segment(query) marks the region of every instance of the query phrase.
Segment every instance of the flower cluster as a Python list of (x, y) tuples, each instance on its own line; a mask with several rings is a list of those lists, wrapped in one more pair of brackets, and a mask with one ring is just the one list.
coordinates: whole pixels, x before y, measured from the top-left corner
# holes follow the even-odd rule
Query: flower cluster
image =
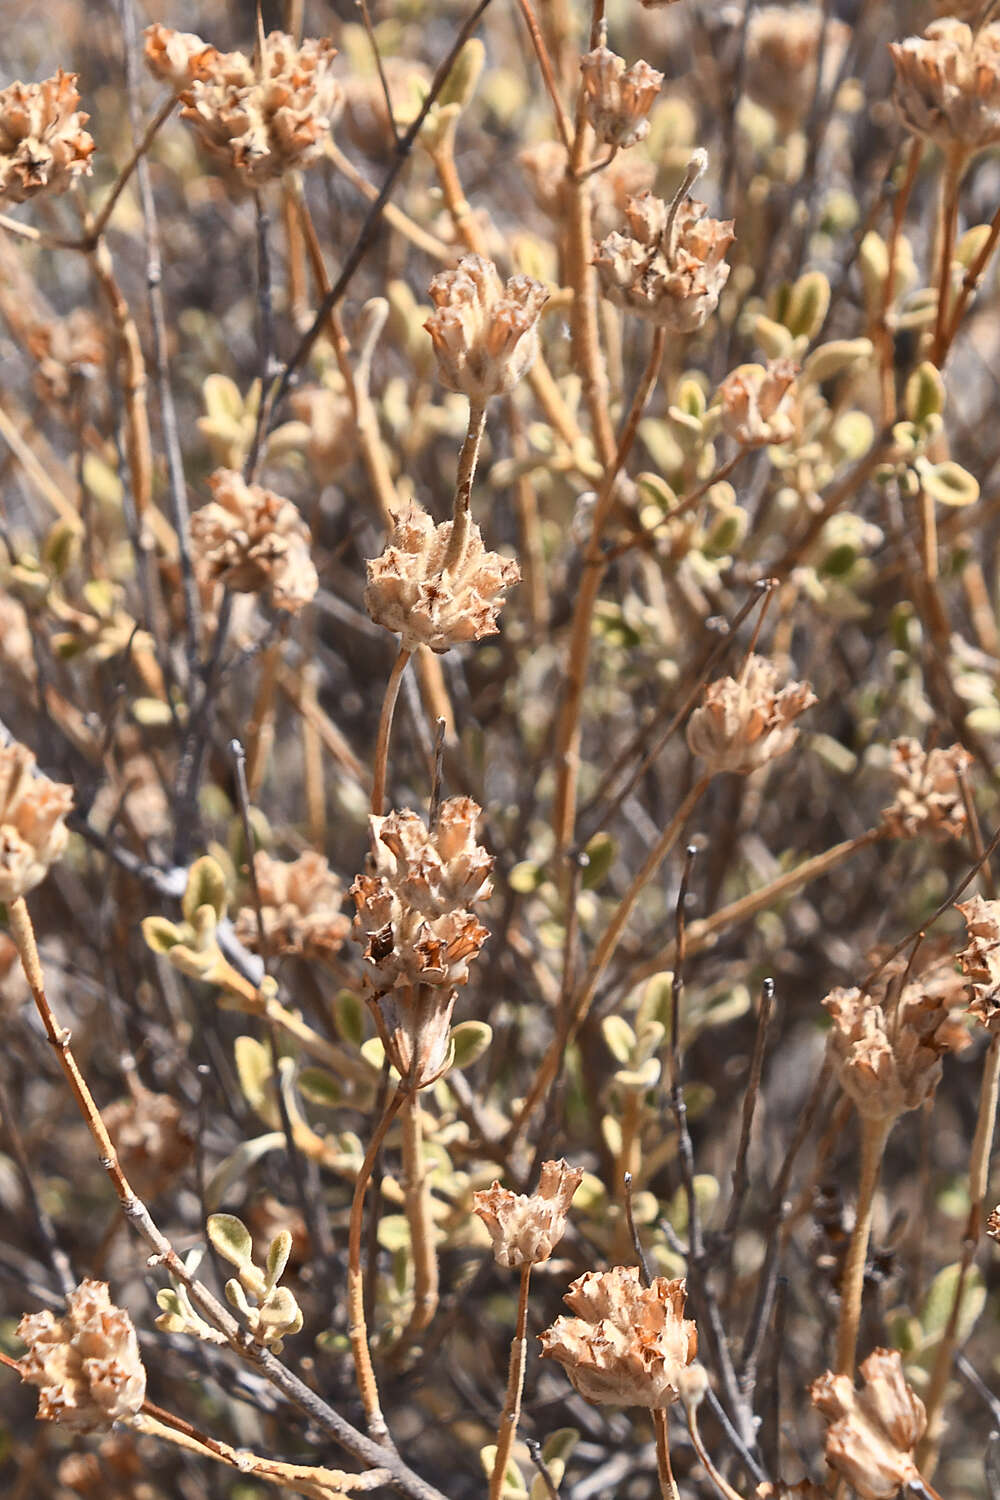
[(751, 654), (738, 679), (728, 677), (708, 684), (702, 705), (692, 713), (686, 733), (690, 750), (703, 759), (709, 773), (732, 772), (748, 774), (789, 751), (799, 734), (793, 721), (817, 701), (809, 685), (792, 681), (779, 688), (777, 668), (770, 659)]
[(517, 1194), (496, 1182), (488, 1189), (474, 1192), (473, 1207), (490, 1234), (496, 1263), (505, 1268), (519, 1268), (540, 1263), (548, 1259), (563, 1234), (571, 1201), (584, 1176), (582, 1170), (570, 1167), (564, 1159), (542, 1163), (538, 1188), (533, 1195)]
[(39, 1389), (38, 1417), (85, 1431), (109, 1430), (115, 1421), (137, 1414), (145, 1398), (146, 1377), (140, 1356), (135, 1328), (126, 1312), (111, 1302), (107, 1283), (86, 1279), (67, 1296), (67, 1315), (57, 1319), (48, 1309), (21, 1318), (16, 1335), (29, 1347), (17, 1366), (23, 1380)]
[(859, 1367), (864, 1385), (859, 1393), (848, 1375), (827, 1373), (811, 1384), (810, 1393), (813, 1403), (830, 1424), (826, 1435), (825, 1452), (828, 1465), (848, 1482), (862, 1500), (893, 1500), (902, 1486), (920, 1485), (920, 1476), (912, 1453), (926, 1430), (926, 1413), (922, 1402), (905, 1380), (900, 1352), (877, 1348)]
[(583, 55), (580, 63), (587, 115), (598, 139), (613, 148), (629, 147), (643, 140), (649, 133), (648, 115), (663, 82), (664, 75), (641, 59), (626, 69), (625, 60), (602, 45)]
[(743, 447), (750, 448), (786, 443), (795, 435), (798, 417), (795, 383), (798, 369), (794, 362), (786, 359), (769, 363), (766, 367), (754, 364), (739, 366), (729, 374), (719, 387), (723, 431)]
[(504, 285), (493, 262), (476, 254), (464, 256), (455, 269), (440, 272), (432, 278), (428, 289), (434, 308), (424, 325), (432, 340), (442, 381), (450, 389), (465, 394), (474, 407), (483, 407), (491, 397), (509, 392), (529, 370), (538, 350), (538, 318), (549, 296), (545, 286), (527, 275), (512, 276)]
[(946, 748), (935, 747), (926, 752), (914, 738), (899, 738), (892, 743), (890, 769), (896, 783), (896, 795), (893, 803), (883, 811), (883, 824), (893, 836), (906, 839), (927, 833), (938, 841), (961, 836), (968, 823), (960, 779), (971, 766), (971, 756), (959, 743)]
[[(260, 850), (254, 857), (255, 878), (260, 898), (265, 942), (269, 953), (276, 955), (298, 955), (310, 958), (330, 957), (340, 950), (350, 931), (350, 920), (342, 911), (343, 888), (325, 857), (312, 850), (306, 850), (294, 861), (281, 861)], [(260, 939), (257, 911), (250, 905), (239, 910), (235, 925), (236, 937), (251, 951), (259, 951)]]
[(850, 36), (850, 27), (811, 4), (754, 6), (747, 30), (745, 83), (747, 94), (758, 104), (771, 111), (782, 128), (788, 130), (805, 123), (813, 104), (817, 86), (817, 72), (822, 44), (822, 83), (827, 87), (836, 79)]
[(647, 191), (628, 200), (625, 212), (627, 232), (614, 231), (597, 246), (594, 261), (604, 293), (613, 304), (677, 333), (692, 333), (702, 326), (717, 306), (731, 269), (724, 257), (735, 236), (733, 222), (708, 218), (706, 205), (688, 197), (670, 205)]
[(319, 583), (310, 555), (310, 533), (298, 509), (288, 500), (256, 484), (247, 484), (236, 470), (220, 469), (209, 480), (214, 500), (191, 516), (191, 538), (195, 558), (207, 575), (237, 592), (268, 593), (274, 606), (295, 613), (313, 598)]
[(140, 1198), (151, 1199), (157, 1196), (186, 1164), (193, 1152), (195, 1141), (194, 1131), (178, 1102), (168, 1094), (150, 1091), (133, 1078), (129, 1097), (112, 1103), (102, 1111), (104, 1122), (113, 1141), (129, 1183)]
[(73, 805), (72, 789), (35, 773), (35, 756), (25, 747), (17, 743), (0, 748), (0, 902), (9, 903), (25, 895), (42, 882), (51, 866), (62, 854), (69, 839), (64, 820)]
[(889, 46), (896, 71), (895, 100), (905, 123), (914, 133), (926, 137), (948, 151), (975, 152), (1000, 141), (1000, 23), (992, 23), (974, 32), (969, 25), (950, 17), (933, 22), (922, 37), (912, 37)]
[(988, 1030), (995, 1032), (1000, 1024), (1000, 902), (975, 895), (969, 901), (957, 904), (966, 924), (968, 937), (967, 945), (958, 955), (959, 964), (971, 987), (973, 997), (969, 1009)]
[(21, 203), (42, 192), (63, 193), (83, 175), (90, 174), (94, 141), (84, 128), (90, 116), (78, 110), (80, 97), (75, 85), (77, 76), (60, 70), (52, 77), (36, 84), (13, 83), (0, 92), (0, 203)]

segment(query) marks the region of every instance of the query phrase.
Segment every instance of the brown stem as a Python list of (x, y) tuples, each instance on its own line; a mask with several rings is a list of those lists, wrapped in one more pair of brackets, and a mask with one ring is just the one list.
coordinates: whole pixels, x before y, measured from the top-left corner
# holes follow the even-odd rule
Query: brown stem
[(526, 1362), (526, 1329), (531, 1263), (521, 1266), (521, 1274), (515, 1332), (511, 1347), (505, 1402), (497, 1433), (496, 1453), (490, 1483), (489, 1500), (501, 1500), (507, 1466), (518, 1426)]
[(545, 86), (551, 100), (558, 133), (567, 153), (572, 152), (572, 127), (559, 93), (552, 66), (542, 32), (529, 0), (517, 0), (518, 6), (527, 26), (540, 68)]
[(371, 809), (376, 816), (381, 816), (385, 797), (389, 740), (395, 707), (404, 671), (412, 653), (401, 645), (391, 672), (382, 706), (376, 744)]
[(79, 248), (89, 251), (95, 248), (120, 196), (136, 168), (149, 149), (157, 133), (172, 113), (178, 102), (177, 96), (172, 95), (166, 99), (150, 122), (142, 137), (136, 145), (130, 158), (120, 173), (107, 198), (80, 243)]
[(409, 1096), (403, 1118), (403, 1154), (405, 1209), (409, 1225), (414, 1272), (413, 1309), (407, 1326), (400, 1340), (400, 1347), (408, 1346), (433, 1320), (439, 1300), (439, 1271), (427, 1170), (423, 1148), (423, 1113), (419, 1093), (415, 1092)]
[(940, 368), (945, 349), (945, 332), (947, 321), (952, 261), (956, 237), (960, 184), (968, 158), (964, 148), (953, 148), (947, 157), (942, 185), (941, 230), (940, 237), (940, 263), (938, 279), (938, 301), (931, 361)]
[(840, 1310), (837, 1338), (836, 1370), (853, 1378), (856, 1348), (861, 1312), (865, 1269), (870, 1238), (875, 1196), (882, 1159), (894, 1118), (861, 1118), (861, 1156), (855, 1224), (848, 1249), (841, 1281)]
[(461, 566), (466, 552), (471, 524), (471, 495), (486, 418), (485, 408), (470, 404), (467, 433), (459, 457), (453, 506), (452, 530), (442, 569), (454, 575)]
[(963, 278), (949, 325), (941, 358), (945, 358), (956, 336), (971, 297), (978, 288), (987, 265), (1000, 237), (1000, 208), (998, 208), (991, 222), (989, 235), (983, 246), (968, 268)]
[(691, 1402), (685, 1402), (685, 1412), (692, 1444), (711, 1481), (725, 1500), (742, 1500), (741, 1496), (728, 1482), (716, 1467), (706, 1449), (700, 1433), (695, 1404)]
[(671, 1465), (669, 1440), (668, 1413), (665, 1408), (656, 1408), (652, 1413), (656, 1442), (657, 1469), (662, 1500), (680, 1500)]

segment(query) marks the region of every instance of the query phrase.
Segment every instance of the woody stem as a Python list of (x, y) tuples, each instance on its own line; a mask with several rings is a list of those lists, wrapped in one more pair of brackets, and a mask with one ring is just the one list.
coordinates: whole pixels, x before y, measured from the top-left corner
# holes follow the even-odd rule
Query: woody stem
[(526, 1328), (531, 1262), (521, 1266), (521, 1274), (515, 1334), (511, 1346), (508, 1380), (504, 1406), (498, 1427), (496, 1453), (490, 1484), (489, 1500), (500, 1500), (503, 1491), (505, 1475), (519, 1420), (526, 1361)]
[(940, 237), (940, 263), (938, 283), (938, 299), (932, 355), (932, 362), (940, 368), (946, 349), (946, 334), (950, 287), (950, 275), (956, 235), (960, 184), (968, 158), (962, 149), (952, 149), (947, 158), (942, 189)]
[(427, 1171), (423, 1145), (423, 1112), (418, 1091), (409, 1097), (403, 1117), (403, 1154), (405, 1209), (410, 1231), (414, 1273), (413, 1307), (408, 1324), (400, 1339), (397, 1354), (406, 1348), (431, 1322), (437, 1309), (439, 1294), (439, 1272)]
[(853, 1378), (856, 1349), (862, 1303), (864, 1276), (871, 1230), (875, 1194), (886, 1143), (894, 1121), (893, 1117), (863, 1118), (861, 1126), (861, 1158), (856, 1218), (842, 1276), (840, 1316), (838, 1325), (836, 1370)]
[(680, 1500), (671, 1465), (668, 1424), (668, 1414), (666, 1408), (655, 1408), (652, 1413), (656, 1442), (657, 1469), (662, 1500)]
[(471, 494), (486, 418), (485, 406), (470, 405), (468, 428), (459, 459), (453, 510), (452, 531), (442, 570), (454, 574), (461, 565), (465, 555), (471, 523)]
[(376, 744), (371, 805), (372, 814), (381, 816), (385, 797), (389, 741), (395, 708), (404, 671), (411, 654), (409, 650), (401, 646), (391, 672), (382, 707)]

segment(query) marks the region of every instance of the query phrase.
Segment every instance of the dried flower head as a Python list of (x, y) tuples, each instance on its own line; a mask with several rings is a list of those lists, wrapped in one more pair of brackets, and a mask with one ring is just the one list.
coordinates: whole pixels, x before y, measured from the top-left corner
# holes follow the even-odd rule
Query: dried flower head
[(1000, 1029), (1000, 902), (975, 895), (969, 901), (956, 904), (966, 923), (968, 938), (967, 946), (957, 955), (960, 967), (970, 984), (974, 996), (968, 1010), (992, 1033)]
[(577, 1317), (560, 1317), (540, 1335), (543, 1357), (558, 1359), (578, 1393), (593, 1403), (661, 1408), (677, 1401), (679, 1373), (693, 1360), (697, 1351), (696, 1323), (684, 1318), (686, 1281), (657, 1277), (648, 1288), (642, 1285), (638, 1268), (629, 1265), (604, 1272), (588, 1272), (575, 1280), (563, 1299)]
[(538, 1188), (533, 1195), (518, 1194), (494, 1182), (490, 1188), (473, 1193), (473, 1210), (482, 1220), (490, 1234), (496, 1263), (505, 1268), (518, 1268), (547, 1260), (564, 1232), (571, 1201), (583, 1177), (582, 1169), (573, 1168), (563, 1159), (542, 1163)]
[(36, 84), (13, 83), (0, 92), (0, 203), (21, 203), (41, 192), (63, 193), (82, 175), (90, 175), (94, 141), (84, 127), (90, 117), (77, 109), (81, 98), (75, 86), (77, 75), (59, 71), (52, 77)]
[(821, 42), (823, 51), (823, 87), (830, 87), (836, 79), (850, 38), (850, 27), (811, 4), (755, 6), (749, 18), (746, 45), (745, 87), (750, 98), (773, 114), (782, 129), (791, 130), (805, 121), (811, 109), (815, 95)]
[(0, 901), (10, 903), (34, 889), (46, 876), (50, 867), (62, 854), (69, 839), (64, 820), (74, 804), (72, 789), (34, 773), (35, 757), (25, 746), (14, 743), (0, 749)]
[(53, 402), (65, 401), (71, 393), (74, 381), (93, 377), (102, 369), (106, 358), (105, 336), (99, 321), (89, 309), (78, 306), (63, 318), (51, 318), (33, 325), (27, 337), (27, 347), (38, 363), (36, 384), (43, 399)]
[[(265, 941), (269, 953), (276, 955), (299, 955), (310, 958), (328, 958), (337, 953), (350, 933), (350, 919), (341, 911), (344, 893), (340, 880), (331, 870), (327, 859), (313, 850), (307, 850), (292, 862), (279, 861), (262, 850), (255, 854), (254, 867), (261, 904)], [(260, 939), (256, 908), (247, 905), (239, 911), (235, 925), (236, 936), (250, 951), (259, 951)]]
[(1000, 1242), (1000, 1204), (990, 1212), (987, 1220), (986, 1233), (997, 1242)]
[(435, 307), (424, 325), (432, 340), (442, 381), (450, 389), (465, 394), (474, 407), (483, 407), (491, 397), (509, 392), (530, 368), (538, 349), (538, 319), (549, 294), (543, 284), (526, 275), (516, 275), (503, 284), (494, 262), (478, 255), (465, 255), (456, 268), (440, 272), (431, 280), (428, 290)]
[(901, 116), (911, 131), (932, 140), (947, 151), (975, 152), (1000, 140), (1000, 23), (994, 22), (974, 32), (970, 26), (951, 17), (932, 22), (922, 37), (912, 37), (889, 46), (896, 70), (895, 100)]
[(272, 32), (263, 40), (262, 55), (251, 60), (240, 52), (198, 57), (198, 72), (181, 94), (183, 118), (192, 123), (200, 144), (214, 157), (233, 170), (243, 185), (256, 188), (292, 169), (308, 168), (321, 158), (330, 133), (331, 121), (341, 101), (341, 90), (331, 68), (337, 51), (329, 40), (307, 39), (297, 46), (293, 38), (281, 32)]
[(21, 1318), (16, 1335), (30, 1347), (18, 1364), (21, 1379), (39, 1389), (38, 1419), (57, 1422), (85, 1431), (107, 1430), (117, 1420), (136, 1414), (144, 1401), (146, 1380), (134, 1327), (127, 1313), (111, 1302), (107, 1283), (86, 1279), (67, 1296), (67, 1315), (57, 1319), (48, 1309)]
[(798, 368), (792, 360), (783, 359), (771, 362), (765, 367), (757, 364), (741, 365), (731, 372), (719, 387), (723, 431), (742, 446), (748, 448), (782, 444), (794, 438), (797, 429), (798, 407), (795, 383)]
[[(593, 231), (596, 237), (603, 237), (620, 225), (629, 199), (651, 189), (655, 176), (655, 168), (648, 158), (638, 153), (619, 153), (609, 165), (589, 179), (591, 186)], [(556, 223), (564, 223), (570, 210), (571, 186), (568, 175), (568, 152), (559, 141), (545, 141), (521, 150), (517, 159), (528, 176), (536, 206)]]
[(882, 814), (883, 824), (894, 837), (909, 838), (927, 834), (939, 840), (962, 836), (968, 823), (960, 780), (970, 767), (972, 758), (960, 744), (925, 751), (914, 738), (899, 738), (891, 744), (890, 770), (896, 782), (896, 799)]
[(948, 1052), (960, 1050), (968, 1040), (963, 1028), (955, 1026), (951, 1008), (956, 994), (954, 984), (925, 982), (922, 977), (900, 986), (901, 976), (891, 972), (887, 982), (883, 974), (874, 994), (855, 987), (833, 989), (822, 1001), (833, 1022), (828, 1039), (829, 1054), (838, 1080), (864, 1118), (889, 1121), (922, 1104), (935, 1091), (942, 1072), (942, 1058)]
[(614, 148), (626, 148), (644, 139), (649, 131), (648, 114), (662, 85), (664, 76), (641, 59), (626, 69), (625, 60), (602, 45), (582, 56), (580, 64), (587, 116), (599, 141)]
[(691, 333), (701, 327), (716, 307), (731, 270), (724, 256), (734, 237), (733, 222), (707, 218), (707, 206), (687, 196), (669, 204), (647, 192), (629, 199), (625, 211), (628, 232), (613, 232), (598, 245), (594, 260), (604, 293), (616, 305), (678, 333)]
[(326, 385), (309, 385), (293, 392), (289, 399), (289, 407), (294, 417), (308, 428), (306, 454), (313, 477), (321, 484), (329, 483), (354, 461), (356, 455), (357, 431), (354, 413), (349, 397), (344, 389), (333, 389)]
[(799, 735), (793, 721), (817, 701), (808, 684), (791, 681), (779, 689), (777, 667), (769, 659), (753, 654), (747, 660), (739, 679), (728, 677), (708, 684), (702, 705), (691, 715), (686, 736), (691, 752), (702, 757), (710, 774), (727, 771), (747, 774), (786, 753)]
[(901, 1487), (921, 1480), (912, 1453), (926, 1430), (926, 1413), (922, 1402), (905, 1380), (900, 1353), (882, 1348), (875, 1350), (859, 1367), (865, 1385), (859, 1393), (848, 1375), (827, 1373), (810, 1386), (811, 1401), (831, 1424), (826, 1435), (825, 1455), (829, 1466), (846, 1479), (862, 1500), (893, 1500)]
[(196, 34), (175, 31), (159, 22), (147, 27), (144, 33), (144, 60), (152, 76), (167, 83), (177, 92), (188, 87), (197, 79), (207, 79), (218, 66), (219, 56), (217, 50)]
[(503, 592), (521, 579), (517, 562), (485, 549), (479, 527), (471, 523), (462, 555), (454, 569), (445, 566), (454, 525), (450, 520), (437, 525), (423, 509), (416, 505), (397, 518), (381, 556), (368, 561), (365, 605), (374, 622), (400, 636), (402, 646), (411, 652), (422, 644), (437, 652), (496, 633)]
[(214, 499), (191, 516), (191, 534), (194, 556), (209, 576), (238, 592), (256, 593), (267, 591), (275, 607), (296, 612), (313, 598), (319, 583), (310, 554), (310, 533), (294, 503), (256, 484), (247, 484), (236, 470), (219, 469), (209, 479)]
[(195, 1136), (178, 1102), (169, 1095), (148, 1090), (136, 1078), (130, 1077), (130, 1097), (113, 1102), (102, 1111), (104, 1121), (115, 1145), (127, 1177), (138, 1196), (144, 1199), (156, 1197), (187, 1163), (193, 1152)]

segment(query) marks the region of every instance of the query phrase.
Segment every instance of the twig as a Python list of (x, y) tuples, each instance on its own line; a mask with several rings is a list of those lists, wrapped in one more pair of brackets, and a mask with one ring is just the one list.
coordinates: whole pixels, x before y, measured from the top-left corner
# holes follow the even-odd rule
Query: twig
[(531, 1263), (527, 1262), (521, 1268), (515, 1333), (511, 1344), (508, 1377), (504, 1406), (497, 1433), (496, 1453), (490, 1481), (489, 1500), (501, 1500), (507, 1467), (519, 1420), (526, 1362), (526, 1340), (527, 1316)]
[(735, 1166), (732, 1175), (732, 1190), (730, 1204), (725, 1223), (725, 1234), (733, 1235), (749, 1183), (746, 1165), (756, 1103), (759, 1093), (768, 1028), (773, 1014), (775, 990), (773, 979), (768, 978), (763, 981), (760, 1007), (748, 1082), (744, 1097), (740, 1133)]
[(881, 1164), (886, 1144), (894, 1122), (893, 1117), (861, 1118), (861, 1157), (855, 1221), (841, 1279), (841, 1301), (837, 1335), (836, 1366), (837, 1372), (853, 1377), (865, 1273), (875, 1197)]
[(389, 740), (402, 677), (411, 654), (405, 647), (400, 646), (387, 685), (381, 711), (375, 753), (371, 811), (376, 816), (381, 816), (385, 799)]

